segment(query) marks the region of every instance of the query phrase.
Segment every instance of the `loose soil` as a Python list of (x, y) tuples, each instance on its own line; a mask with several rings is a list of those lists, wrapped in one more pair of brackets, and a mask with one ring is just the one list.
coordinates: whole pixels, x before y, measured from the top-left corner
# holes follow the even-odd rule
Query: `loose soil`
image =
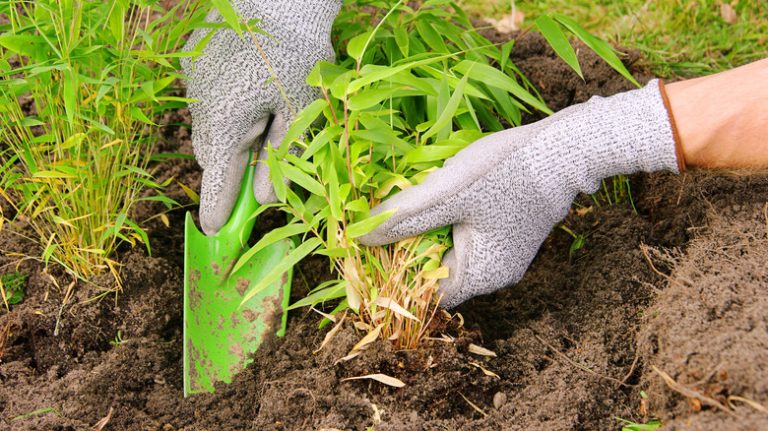
[[(464, 318), (464, 329), (444, 329), (455, 341), (430, 341), (417, 351), (394, 351), (388, 343), (376, 343), (359, 358), (336, 364), (362, 336), (349, 325), (341, 330), (328, 347), (314, 354), (328, 329), (317, 330), (318, 315), (302, 311), (291, 314), (287, 337), (270, 341), (255, 354), (254, 362), (229, 385), (219, 385), (215, 394), (182, 399), (182, 334), (183, 210), (170, 212), (170, 229), (156, 219), (148, 223), (154, 251), (120, 250), (124, 286), (120, 295), (89, 302), (99, 290), (80, 285), (68, 307), (59, 307), (67, 280), (53, 268), (48, 274), (34, 260), (19, 261), (8, 253), (35, 253), (34, 246), (22, 237), (27, 228), (21, 220), (6, 225), (0, 234), (2, 273), (17, 269), (30, 274), (24, 302), (0, 313), (0, 430), (86, 430), (106, 421), (105, 430), (304, 430), (314, 429), (437, 430), (619, 430), (618, 417), (641, 422), (659, 416), (666, 429), (768, 429), (768, 414), (758, 409), (768, 405), (768, 214), (768, 175), (692, 172), (677, 177), (666, 173), (631, 177), (635, 211), (629, 203), (599, 206), (582, 196), (583, 210), (573, 212), (564, 223), (587, 238), (586, 246), (569, 256), (570, 236), (554, 229), (526, 276), (517, 286), (468, 302), (457, 310)], [(555, 109), (632, 87), (582, 46), (579, 52), (586, 82), (575, 76), (535, 34), (521, 35), (511, 57)], [(168, 115), (161, 150), (191, 153), (186, 111)], [(331, 274), (322, 258), (310, 258), (299, 266), (294, 284), (294, 301)], [(200, 170), (193, 160), (174, 160), (160, 165), (159, 174), (175, 178), (193, 189), (199, 188)], [(363, 380), (341, 382), (343, 378), (374, 373), (393, 375), (408, 384), (400, 390)], [(482, 357), (467, 351), (471, 342), (495, 351), (496, 357)], [(632, 53), (625, 58), (641, 81), (648, 80)], [(282, 221), (273, 213), (259, 227), (265, 232)], [(189, 204), (181, 188), (172, 185), (168, 195)], [(141, 219), (159, 210), (146, 206), (137, 212)], [(94, 281), (109, 286), (109, 276)]]

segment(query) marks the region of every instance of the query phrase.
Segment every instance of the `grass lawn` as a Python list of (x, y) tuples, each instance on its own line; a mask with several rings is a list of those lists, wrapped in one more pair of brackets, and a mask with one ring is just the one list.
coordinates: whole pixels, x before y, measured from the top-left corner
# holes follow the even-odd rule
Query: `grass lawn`
[(532, 26), (536, 17), (543, 13), (552, 12), (562, 13), (573, 18), (590, 31), (616, 44), (641, 50), (655, 74), (665, 77), (702, 75), (727, 69), (763, 58), (768, 50), (768, 2), (761, 0), (734, 0), (729, 2), (720, 0), (661, 0), (657, 1), (639, 0), (553, 0), (531, 1), (497, 0), (458, 0), (462, 5), (478, 16), (499, 17), (510, 12), (513, 4), (526, 15), (525, 28)]

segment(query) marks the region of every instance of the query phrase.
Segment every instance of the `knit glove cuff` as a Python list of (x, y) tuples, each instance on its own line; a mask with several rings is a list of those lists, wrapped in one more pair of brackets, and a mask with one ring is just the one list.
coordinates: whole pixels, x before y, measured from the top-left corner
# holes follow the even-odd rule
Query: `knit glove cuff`
[(678, 162), (678, 146), (659, 80), (652, 80), (643, 88), (607, 97), (594, 96), (588, 102), (563, 110), (553, 117), (551, 123), (543, 128), (537, 139), (546, 142), (552, 154), (547, 155), (552, 161), (552, 167), (543, 173), (542, 180), (550, 190), (566, 190), (571, 192), (561, 197), (569, 203), (577, 192), (594, 193), (599, 189), (602, 179), (617, 175), (666, 170), (679, 173), (684, 164)]

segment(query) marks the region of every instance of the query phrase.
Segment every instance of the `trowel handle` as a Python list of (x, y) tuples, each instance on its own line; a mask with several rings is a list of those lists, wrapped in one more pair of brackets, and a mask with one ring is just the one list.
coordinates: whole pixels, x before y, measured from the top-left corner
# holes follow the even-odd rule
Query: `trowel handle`
[(213, 237), (229, 241), (236, 240), (238, 244), (242, 245), (246, 243), (255, 223), (256, 217), (252, 217), (254, 213), (260, 206), (254, 196), (253, 185), (253, 181), (255, 170), (255, 166), (249, 163), (246, 168), (241, 184), (241, 188), (230, 217), (226, 223)]

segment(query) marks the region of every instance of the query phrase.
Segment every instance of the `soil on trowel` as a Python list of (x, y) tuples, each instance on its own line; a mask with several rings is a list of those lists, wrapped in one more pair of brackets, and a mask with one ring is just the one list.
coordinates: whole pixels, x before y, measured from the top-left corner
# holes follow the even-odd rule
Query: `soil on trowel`
[[(571, 251), (572, 236), (555, 228), (519, 285), (464, 303), (450, 322), (441, 312), (440, 330), (417, 351), (396, 351), (386, 342), (375, 343), (358, 358), (339, 363), (363, 334), (345, 325), (325, 348), (317, 351), (329, 328), (318, 329), (319, 315), (303, 310), (291, 313), (287, 337), (270, 339), (253, 357), (254, 363), (212, 395), (182, 396), (182, 299), (184, 210), (170, 211), (168, 228), (157, 217), (148, 223), (153, 254), (138, 248), (119, 250), (123, 291), (100, 298), (97, 286), (112, 287), (108, 275), (77, 286), (66, 307), (59, 305), (70, 281), (53, 266), (47, 272), (35, 260), (20, 260), (12, 253), (37, 254), (36, 247), (23, 237), (30, 232), (22, 219), (5, 225), (0, 233), (1, 273), (17, 271), (29, 274), (24, 301), (0, 312), (0, 430), (309, 430), (313, 429), (388, 430), (617, 430), (623, 425), (617, 418), (643, 423), (658, 417), (667, 429), (768, 429), (768, 269), (768, 176), (760, 174), (690, 172), (679, 176), (666, 173), (631, 177), (632, 198), (613, 205), (584, 196), (563, 224), (586, 240), (583, 247)], [(586, 81), (575, 76), (535, 34), (521, 35), (511, 57), (554, 109), (633, 87), (587, 50), (578, 50)], [(167, 115), (160, 151), (191, 153), (187, 111)], [(293, 301), (330, 276), (327, 261), (315, 256), (300, 263), (294, 279)], [(173, 159), (156, 166), (158, 175), (199, 190), (201, 170), (194, 161)], [(407, 384), (399, 390), (370, 380), (342, 380), (375, 372), (395, 377)], [(174, 181), (167, 194), (196, 211), (181, 187)], [(259, 224), (262, 233), (284, 222), (280, 213), (270, 213)], [(643, 83), (650, 77), (636, 66), (636, 54), (623, 57)], [(137, 209), (137, 219), (149, 218), (163, 208), (147, 205)], [(471, 342), (495, 352), (493, 357), (469, 352)]]

